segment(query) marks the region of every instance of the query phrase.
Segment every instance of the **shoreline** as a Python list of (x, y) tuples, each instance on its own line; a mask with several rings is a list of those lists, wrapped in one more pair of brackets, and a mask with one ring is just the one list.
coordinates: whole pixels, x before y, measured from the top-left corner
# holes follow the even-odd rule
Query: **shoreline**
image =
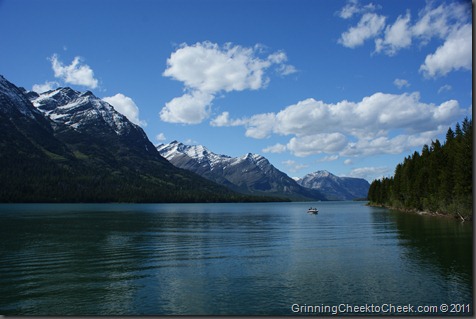
[(367, 206), (375, 207), (379, 207), (393, 210), (400, 211), (400, 212), (416, 214), (422, 216), (428, 216), (444, 218), (448, 218), (452, 219), (459, 220), (462, 222), (472, 222), (473, 217), (471, 216), (466, 217), (466, 218), (457, 213), (457, 215), (451, 214), (445, 214), (437, 212), (427, 211), (422, 211), (417, 209), (411, 208), (402, 208), (390, 206), (382, 205), (384, 204), (377, 204), (368, 202)]

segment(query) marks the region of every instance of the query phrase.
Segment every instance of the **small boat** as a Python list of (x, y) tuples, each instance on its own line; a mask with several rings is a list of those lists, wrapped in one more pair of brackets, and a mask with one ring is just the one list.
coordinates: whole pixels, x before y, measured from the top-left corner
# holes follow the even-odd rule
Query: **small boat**
[(318, 214), (318, 209), (316, 208), (311, 208), (313, 207), (309, 208), (307, 212), (313, 214)]

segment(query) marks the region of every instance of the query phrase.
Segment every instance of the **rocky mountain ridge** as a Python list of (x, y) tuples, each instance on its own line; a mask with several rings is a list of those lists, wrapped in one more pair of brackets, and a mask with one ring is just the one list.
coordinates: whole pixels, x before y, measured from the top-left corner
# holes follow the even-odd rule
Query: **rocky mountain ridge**
[(349, 200), (365, 198), (368, 192), (369, 184), (366, 180), (358, 178), (338, 177), (326, 171), (318, 171), (307, 175), (300, 179), (295, 180), (278, 170), (262, 155), (249, 153), (239, 157), (231, 157), (227, 155), (215, 154), (202, 145), (186, 145), (177, 141), (166, 144), (162, 144), (156, 147), (163, 156), (177, 167), (189, 170), (199, 175), (240, 192), (247, 193), (263, 192), (279, 196), (286, 196), (296, 199), (327, 200)]
[(242, 193), (249, 194), (264, 194), (290, 198), (294, 200), (325, 200), (326, 198), (323, 194), (318, 191), (304, 188), (299, 185), (291, 178), (284, 173), (275, 168), (266, 158), (258, 154), (248, 153), (239, 157), (232, 157), (225, 155), (215, 154), (202, 145), (186, 145), (177, 141), (174, 141), (168, 144), (162, 144), (157, 146), (158, 152), (173, 164), (178, 167), (189, 170), (208, 179)]
[(297, 180), (297, 183), (304, 187), (320, 190), (322, 192), (331, 200), (346, 200), (363, 199), (367, 197), (368, 192), (370, 185), (367, 180), (361, 178), (343, 177), (339, 177), (325, 170), (321, 170), (306, 175), (303, 177)]
[(90, 92), (81, 93), (70, 88), (61, 88), (40, 94), (24, 91), (0, 76), (0, 202), (204, 202), (256, 200), (256, 198), (247, 198), (188, 171), (176, 168), (160, 155), (143, 130), (114, 109), (110, 104), (96, 97)]

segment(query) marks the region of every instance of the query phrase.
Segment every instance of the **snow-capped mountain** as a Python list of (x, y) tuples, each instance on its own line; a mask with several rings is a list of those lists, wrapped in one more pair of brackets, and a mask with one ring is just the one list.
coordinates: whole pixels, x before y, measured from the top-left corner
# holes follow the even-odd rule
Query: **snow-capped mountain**
[(34, 108), (32, 106), (25, 94), (25, 90), (17, 87), (13, 84), (0, 75), (0, 101), (1, 105), (0, 112), (6, 114), (14, 115), (14, 114), (27, 116), (29, 118), (35, 120), (42, 118), (41, 114)]
[(202, 145), (186, 145), (176, 141), (166, 144), (162, 144), (156, 147), (161, 155), (167, 159), (177, 167), (189, 170), (208, 179), (240, 192), (248, 194), (264, 194), (285, 197), (296, 200), (320, 200), (325, 198), (319, 191), (311, 190), (300, 186), (291, 178), (284, 173), (275, 168), (266, 158), (260, 155), (248, 153), (240, 157), (232, 157), (225, 155), (215, 154)]
[(45, 155), (45, 152), (49, 154), (56, 154), (60, 153), (67, 157), (69, 155), (66, 148), (63, 143), (54, 136), (50, 120), (44, 117), (42, 113), (35, 108), (30, 102), (23, 88), (19, 88), (0, 75), (0, 159), (5, 164), (0, 166), (13, 171), (9, 164), (16, 164), (20, 162), (20, 154), (26, 153), (31, 157), (41, 162), (41, 158)]
[(252, 200), (229, 190), (185, 170), (178, 169), (161, 156), (142, 129), (114, 110), (113, 106), (96, 97), (90, 92), (81, 93), (69, 88), (62, 88), (39, 95), (16, 86), (0, 75), (0, 202), (197, 202), (229, 201)]
[(329, 199), (338, 200), (349, 200), (366, 198), (367, 196), (370, 185), (368, 181), (360, 178), (342, 177), (338, 177), (327, 171), (321, 170), (306, 175), (302, 178), (297, 180), (298, 184), (304, 187), (318, 190), (325, 194)]
[(99, 124), (103, 124), (113, 130), (118, 134), (125, 134), (136, 126), (128, 120), (125, 116), (118, 112), (108, 103), (94, 96), (90, 91), (84, 92), (79, 92), (67, 87), (45, 92), (40, 95), (33, 93), (29, 94), (32, 104), (36, 107), (56, 123), (62, 124), (70, 127), (76, 130), (80, 130), (90, 123)]
[[(83, 137), (90, 138), (109, 149), (114, 148), (118, 150), (126, 144), (128, 148), (138, 154), (157, 157), (157, 152), (154, 146), (148, 139), (142, 128), (131, 122), (123, 115), (115, 110), (113, 106), (101, 99), (97, 97), (89, 91), (85, 92), (79, 92), (68, 87), (64, 88), (60, 88), (39, 94), (30, 91), (28, 95), (32, 104), (54, 123), (55, 134), (72, 143), (74, 138), (81, 142), (87, 141)], [(79, 133), (83, 138), (77, 139)]]

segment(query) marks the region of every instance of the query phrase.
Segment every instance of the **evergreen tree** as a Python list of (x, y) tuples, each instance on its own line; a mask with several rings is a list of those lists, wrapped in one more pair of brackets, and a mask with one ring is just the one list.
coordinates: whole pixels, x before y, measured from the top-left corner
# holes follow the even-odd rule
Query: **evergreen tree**
[(472, 119), (465, 118), (461, 125), (457, 122), (454, 132), (450, 127), (446, 134), (446, 140), (443, 146), (438, 139), (432, 142), (430, 146), (424, 145), (420, 154), (416, 152), (404, 159), (403, 163), (396, 165), (394, 177), (374, 181), (370, 187), (368, 197), (371, 203), (399, 208), (423, 210), (468, 217), (472, 218), (472, 205), (473, 201), (472, 192), (472, 165), (473, 161), (472, 142)]

